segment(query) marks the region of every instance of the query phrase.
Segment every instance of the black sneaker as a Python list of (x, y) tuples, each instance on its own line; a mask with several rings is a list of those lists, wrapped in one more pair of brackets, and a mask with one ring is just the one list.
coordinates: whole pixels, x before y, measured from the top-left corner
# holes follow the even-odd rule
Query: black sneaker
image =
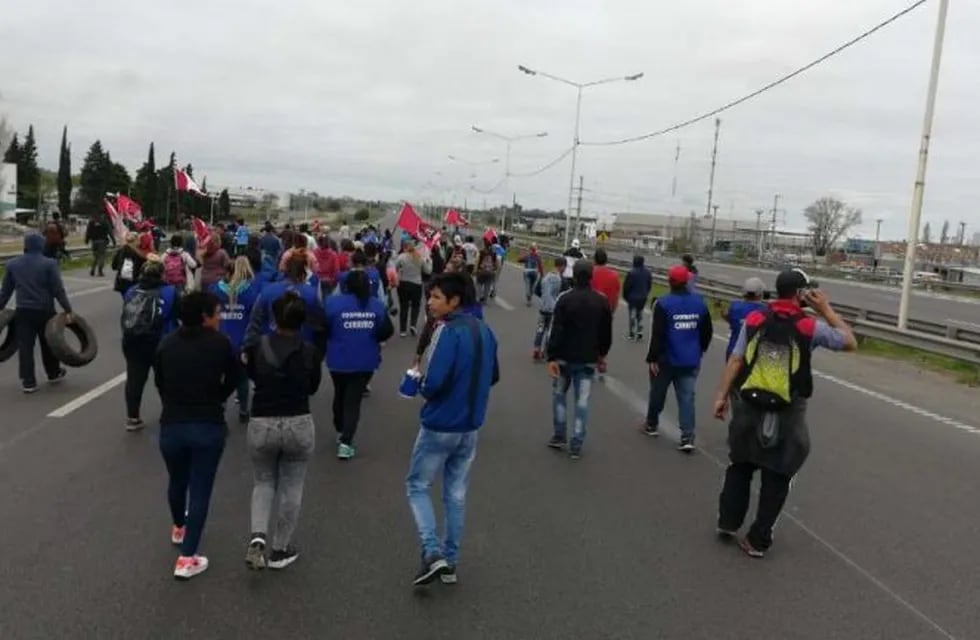
[(636, 339), (637, 342), (643, 342), (644, 339), (642, 334), (637, 334)]
[(678, 446), (678, 450), (684, 453), (693, 453), (695, 449), (694, 441), (693, 437), (682, 437), (682, 438)]
[(566, 442), (565, 438), (558, 436), (554, 436), (548, 441), (547, 446), (550, 448), (560, 450), (566, 446)]
[(67, 375), (67, 369), (61, 367), (55, 376), (49, 378), (48, 381), (49, 384), (56, 384), (64, 380)]
[(751, 558), (760, 559), (764, 558), (765, 554), (765, 551), (757, 549), (749, 542), (747, 538), (742, 537), (737, 539), (738, 544), (742, 551)]
[(409, 326), (409, 331), (410, 335), (414, 337), (417, 336), (417, 329), (415, 326), (411, 326), (410, 328)]
[(724, 527), (716, 527), (716, 533), (718, 537), (721, 541), (728, 542), (736, 540), (738, 532), (737, 530), (722, 528)]
[(581, 459), (581, 448), (571, 448), (569, 451), (569, 458), (574, 461)]
[(253, 533), (246, 551), (245, 562), (248, 568), (254, 570), (261, 570), (266, 568), (266, 559), (265, 555), (266, 543), (265, 534)]
[(25, 394), (32, 394), (38, 391), (38, 386), (35, 382), (34, 384), (22, 384), (22, 392)]
[(659, 437), (659, 427), (656, 425), (651, 425), (644, 423), (642, 426), (642, 430), (645, 435), (652, 437)]
[(133, 432), (142, 430), (145, 426), (145, 423), (139, 418), (127, 418), (125, 426), (126, 431)]
[(414, 587), (429, 584), (438, 577), (447, 572), (450, 568), (445, 559), (440, 555), (433, 555), (423, 558), (420, 569), (413, 582)]
[(455, 565), (449, 565), (446, 571), (439, 576), (442, 584), (451, 585), (456, 585), (458, 582), (458, 578)]
[(278, 570), (283, 569), (297, 560), (299, 555), (297, 550), (291, 546), (287, 546), (286, 550), (273, 550), (269, 556), (266, 563), (269, 568)]

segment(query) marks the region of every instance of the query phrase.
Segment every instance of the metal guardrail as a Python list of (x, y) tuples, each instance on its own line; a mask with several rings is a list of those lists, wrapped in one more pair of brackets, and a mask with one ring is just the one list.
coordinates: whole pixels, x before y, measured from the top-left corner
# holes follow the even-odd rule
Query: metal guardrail
[[(840, 316), (849, 322), (857, 335), (863, 336), (980, 366), (980, 330), (913, 319), (909, 319), (909, 329), (904, 330), (897, 328), (897, 316), (858, 308), (852, 306), (833, 304), (834, 308)], [(741, 287), (727, 283), (698, 277), (698, 292), (705, 296), (718, 302), (727, 302), (742, 297)], [(666, 269), (648, 266), (658, 284), (667, 284)], [(539, 250), (550, 256), (561, 255), (561, 247), (548, 246), (538, 241)], [(633, 265), (611, 258), (608, 265), (624, 273)]]
[[(91, 248), (87, 247), (78, 247), (76, 248), (69, 248), (68, 252), (71, 259), (78, 257), (88, 257), (91, 253)], [(15, 253), (0, 254), (0, 265), (6, 264), (4, 263), (23, 254), (23, 252), (17, 252)]]

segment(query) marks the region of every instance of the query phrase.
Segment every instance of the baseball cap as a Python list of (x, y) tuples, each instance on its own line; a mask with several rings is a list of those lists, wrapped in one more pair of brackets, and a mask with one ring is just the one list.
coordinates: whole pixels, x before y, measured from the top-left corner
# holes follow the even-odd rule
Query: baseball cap
[(667, 275), (670, 282), (680, 284), (686, 284), (690, 278), (690, 273), (685, 265), (675, 265), (669, 268)]
[(765, 290), (765, 284), (759, 277), (750, 277), (743, 283), (743, 292), (747, 294), (752, 294), (758, 296), (762, 295)]
[(576, 238), (571, 241), (571, 247), (576, 248), (580, 248), (580, 243), (579, 239)]
[(776, 283), (776, 289), (780, 294), (789, 293), (803, 289), (817, 287), (816, 281), (810, 279), (808, 275), (803, 270), (798, 268), (783, 271), (777, 276)]

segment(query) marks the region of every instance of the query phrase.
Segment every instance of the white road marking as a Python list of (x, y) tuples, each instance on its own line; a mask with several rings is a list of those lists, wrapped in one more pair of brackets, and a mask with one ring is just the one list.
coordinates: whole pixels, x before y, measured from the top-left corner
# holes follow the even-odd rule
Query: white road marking
[(511, 304), (497, 296), (496, 295), (493, 299), (497, 305), (507, 311), (514, 311), (515, 307)]
[(111, 290), (114, 288), (110, 285), (106, 285), (83, 290), (75, 292), (67, 292), (69, 299), (88, 295), (105, 291)]
[(126, 380), (126, 373), (123, 372), (71, 401), (47, 414), (47, 417), (58, 418), (62, 418), (67, 416), (78, 409), (108, 392), (122, 383)]
[[(822, 537), (792, 513), (795, 509), (789, 508), (784, 510), (782, 515), (793, 523), (803, 532), (893, 600), (942, 636), (950, 640), (956, 640), (954, 636), (926, 614), (896, 592), (886, 584), (844, 552)], [(646, 416), (647, 401), (622, 382), (607, 374), (605, 374), (605, 385), (612, 393), (640, 415)], [(662, 414), (659, 423), (660, 433), (667, 433), (675, 442), (680, 440), (680, 428), (666, 419)], [(700, 454), (720, 469), (727, 468), (727, 463), (704, 449), (698, 449)]]

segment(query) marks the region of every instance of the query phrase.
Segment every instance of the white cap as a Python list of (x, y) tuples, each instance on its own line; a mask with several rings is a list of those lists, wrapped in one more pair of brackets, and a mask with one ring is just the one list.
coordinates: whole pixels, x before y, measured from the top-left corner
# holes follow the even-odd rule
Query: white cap
[(574, 239), (573, 239), (571, 243), (571, 247), (576, 248), (580, 248), (580, 240), (576, 238)]
[(750, 277), (744, 282), (743, 287), (744, 293), (760, 296), (765, 292), (765, 284), (759, 277)]

